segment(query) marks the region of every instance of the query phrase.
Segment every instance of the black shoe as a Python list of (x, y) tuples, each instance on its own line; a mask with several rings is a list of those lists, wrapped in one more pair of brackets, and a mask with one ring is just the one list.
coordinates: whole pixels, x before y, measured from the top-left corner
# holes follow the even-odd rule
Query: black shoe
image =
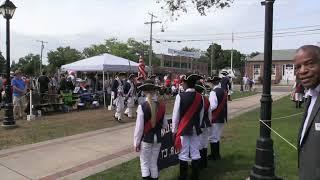
[(190, 179), (195, 180), (199, 180), (200, 169), (199, 168), (200, 160), (192, 160), (192, 176), (191, 176), (192, 178)]
[(180, 175), (178, 179), (179, 180), (187, 180), (188, 172), (188, 163), (189, 162), (185, 161), (180, 160)]
[(122, 123), (122, 120), (117, 118), (116, 120), (120, 123)]
[(150, 176), (146, 177), (142, 177), (143, 180), (150, 180)]

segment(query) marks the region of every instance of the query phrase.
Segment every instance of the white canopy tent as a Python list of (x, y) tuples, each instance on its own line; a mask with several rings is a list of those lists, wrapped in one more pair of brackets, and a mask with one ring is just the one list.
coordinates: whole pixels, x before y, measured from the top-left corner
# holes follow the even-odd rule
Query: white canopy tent
[[(130, 72), (128, 73), (134, 72), (138, 72), (138, 68), (139, 64), (137, 63), (124, 58), (119, 57), (106, 53), (101, 55), (100, 55), (81, 60), (68, 64), (62, 66), (61, 69), (63, 71), (70, 71), (91, 72), (102, 72), (103, 76), (103, 81), (104, 83), (105, 81), (105, 72), (107, 72), (107, 76), (109, 76), (109, 72)], [(105, 92), (104, 94), (104, 105), (106, 108)], [(103, 88), (104, 89), (105, 89), (104, 84), (103, 82)], [(146, 67), (146, 72), (148, 68), (149, 67)]]
[(114, 72), (138, 72), (138, 68), (139, 64), (137, 63), (124, 58), (119, 57), (109, 54), (105, 53), (105, 54), (100, 55), (81, 60), (68, 64), (61, 66), (61, 70), (65, 71), (67, 70), (78, 71), (89, 72), (87, 71)]

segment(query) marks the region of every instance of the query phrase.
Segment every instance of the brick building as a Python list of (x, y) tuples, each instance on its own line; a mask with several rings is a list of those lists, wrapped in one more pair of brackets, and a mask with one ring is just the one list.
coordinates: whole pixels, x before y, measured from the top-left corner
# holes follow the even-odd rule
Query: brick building
[[(273, 50), (272, 59), (272, 74), (271, 78), (273, 84), (282, 84), (284, 85), (293, 84), (296, 78), (294, 72), (294, 68), (293, 59), (295, 55), (296, 51), (295, 49), (288, 49), (284, 50)], [(264, 55), (265, 54), (261, 53), (256, 56), (252, 58), (249, 59), (246, 63), (246, 73), (249, 78), (253, 78), (256, 82), (260, 83), (261, 79), (262, 77), (263, 79), (263, 65)]]
[(160, 66), (156, 67), (154, 67), (154, 73), (159, 74), (172, 74), (173, 76), (178, 75), (192, 73), (197, 73), (203, 75), (207, 75), (208, 73), (208, 63), (199, 62), (198, 59), (189, 57), (181, 56), (176, 56), (170, 55), (160, 54), (156, 56), (160, 59)]

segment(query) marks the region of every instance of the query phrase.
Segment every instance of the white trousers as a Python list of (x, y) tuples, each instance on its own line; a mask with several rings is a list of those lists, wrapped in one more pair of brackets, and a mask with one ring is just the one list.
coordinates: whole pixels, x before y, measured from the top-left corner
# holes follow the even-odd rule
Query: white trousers
[(133, 115), (134, 102), (134, 98), (133, 97), (129, 97), (127, 101), (127, 107), (125, 111), (125, 115), (126, 113), (130, 119), (131, 117), (132, 119)]
[(141, 143), (140, 160), (141, 171), (142, 177), (146, 177), (150, 176), (153, 178), (158, 178), (159, 174), (158, 169), (157, 162), (160, 150), (161, 144), (162, 143), (147, 143), (142, 141)]
[(202, 129), (202, 134), (200, 134), (200, 144), (199, 148), (200, 150), (208, 147), (208, 139), (210, 135), (210, 128), (212, 127), (210, 127)]
[(212, 143), (216, 143), (220, 141), (221, 140), (221, 136), (223, 132), (224, 123), (213, 123), (211, 127), (211, 130), (209, 138), (209, 142)]
[(181, 136), (181, 143), (182, 147), (180, 152), (179, 155), (179, 160), (186, 161), (197, 160), (201, 158), (199, 150), (200, 142), (200, 136), (199, 136), (195, 134), (191, 136)]
[(124, 97), (120, 96), (118, 96), (115, 101), (116, 101), (115, 103), (116, 107), (116, 111), (115, 116), (118, 120), (123, 120), (124, 102)]

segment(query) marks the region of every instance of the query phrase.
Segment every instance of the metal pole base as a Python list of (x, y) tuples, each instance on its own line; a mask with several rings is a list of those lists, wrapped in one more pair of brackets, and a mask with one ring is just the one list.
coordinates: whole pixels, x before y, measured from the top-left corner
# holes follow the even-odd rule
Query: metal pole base
[(255, 174), (251, 174), (253, 173), (251, 170), (250, 177), (249, 177), (245, 180), (284, 180), (282, 178), (278, 177), (274, 176), (276, 177), (270, 177), (272, 178), (268, 177), (263, 177)]
[(12, 129), (16, 127), (17, 127), (16, 123), (13, 116), (13, 108), (12, 104), (10, 104), (6, 103), (5, 106), (5, 111), (4, 116), (5, 116), (1, 126), (5, 128), (6, 129)]
[(273, 142), (271, 138), (264, 138), (260, 137), (257, 141), (256, 148), (256, 163), (253, 167), (250, 173), (250, 180), (280, 180), (282, 179), (276, 176), (275, 175), (274, 159)]

